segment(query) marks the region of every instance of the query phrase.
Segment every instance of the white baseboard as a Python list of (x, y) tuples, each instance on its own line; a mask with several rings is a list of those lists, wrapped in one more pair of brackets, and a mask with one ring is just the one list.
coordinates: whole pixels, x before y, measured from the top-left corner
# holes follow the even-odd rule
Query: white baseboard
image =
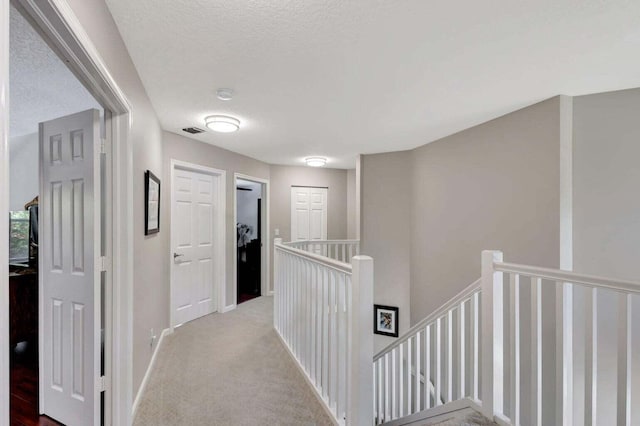
[(232, 304), (232, 305), (225, 306), (221, 312), (222, 313), (226, 313), (235, 309), (236, 309), (237, 305), (236, 304)]
[(138, 405), (141, 399), (142, 394), (143, 394), (152, 371), (155, 363), (157, 353), (158, 353), (163, 342), (165, 336), (172, 333), (172, 328), (167, 328), (162, 331), (159, 339), (146, 371), (133, 403), (132, 408), (132, 419), (134, 419)]

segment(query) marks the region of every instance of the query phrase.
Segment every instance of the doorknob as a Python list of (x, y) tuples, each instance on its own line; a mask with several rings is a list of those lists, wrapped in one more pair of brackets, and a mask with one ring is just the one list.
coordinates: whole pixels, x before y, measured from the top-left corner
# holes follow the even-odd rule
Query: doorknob
[(182, 254), (174, 253), (173, 256), (174, 260), (175, 259), (179, 257), (181, 257), (184, 255)]

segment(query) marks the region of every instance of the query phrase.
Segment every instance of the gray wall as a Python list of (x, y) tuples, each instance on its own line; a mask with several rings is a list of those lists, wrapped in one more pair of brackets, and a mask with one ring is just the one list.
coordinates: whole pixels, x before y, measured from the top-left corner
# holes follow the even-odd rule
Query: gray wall
[(134, 242), (133, 359), (133, 397), (136, 394), (155, 347), (149, 346), (149, 332), (152, 327), (157, 333), (167, 326), (167, 293), (159, 290), (167, 287), (168, 268), (165, 249), (168, 233), (166, 227), (161, 227), (160, 233), (152, 237), (144, 237), (144, 170), (149, 169), (159, 176), (163, 173), (161, 131), (156, 115), (111, 15), (103, 0), (66, 0), (99, 53), (112, 76), (119, 85), (132, 107), (132, 126), (130, 136), (134, 144), (133, 162), (134, 184), (133, 190), (134, 210), (133, 238)]
[[(640, 231), (640, 170), (637, 163), (640, 156), (640, 88), (574, 98), (573, 185), (573, 216), (574, 270), (579, 272), (638, 281), (640, 277), (640, 263), (638, 259), (638, 246)], [(598, 383), (598, 424), (604, 424), (614, 418), (616, 410), (617, 372), (616, 296), (612, 292), (600, 291), (598, 309), (599, 368)], [(634, 386), (640, 385), (640, 374), (634, 374)], [(631, 406), (638, 406), (640, 398), (635, 396)], [(579, 321), (584, 312), (578, 310), (576, 314)], [(583, 297), (584, 290), (578, 289), (578, 297)], [(637, 313), (640, 307), (636, 302), (634, 309)], [(575, 392), (583, 392), (580, 386)], [(636, 332), (634, 339), (640, 338)]]
[(418, 321), (480, 277), (480, 252), (485, 249), (501, 249), (507, 261), (550, 267), (559, 267), (560, 137), (560, 98), (556, 97), (423, 146), (413, 151), (411, 243), (411, 323)]
[[(384, 154), (362, 155), (360, 162), (361, 184), (361, 225), (362, 229), (361, 240), (361, 253), (370, 256), (374, 259), (374, 303), (399, 307), (399, 329), (400, 335), (409, 328), (410, 312), (410, 246), (412, 231), (410, 226), (411, 212), (411, 151)], [(376, 352), (396, 339), (376, 334), (374, 341), (374, 348)]]
[[(162, 214), (167, 225), (171, 213), (170, 198), (170, 161), (174, 159), (226, 171), (226, 222), (227, 226), (226, 235), (227, 244), (226, 257), (226, 272), (227, 282), (225, 307), (233, 304), (235, 290), (233, 286), (233, 278), (235, 271), (233, 264), (233, 257), (235, 249), (236, 237), (233, 208), (235, 187), (234, 182), (234, 173), (239, 173), (262, 179), (269, 179), (269, 165), (251, 158), (211, 145), (168, 132), (163, 132), (164, 146), (164, 185), (162, 191), (162, 198), (167, 201), (162, 203)], [(168, 301), (164, 308), (166, 315), (166, 321), (167, 327), (169, 322), (169, 306)], [(165, 254), (170, 252), (170, 240), (166, 239)], [(169, 284), (168, 279), (165, 288), (165, 293), (169, 295)]]
[(356, 169), (348, 169), (347, 172), (347, 239), (357, 239), (357, 235), (356, 204)]
[(9, 207), (11, 211), (24, 210), (24, 205), (39, 194), (39, 144), (38, 133), (29, 134), (10, 138), (9, 144), (10, 166), (10, 203)]

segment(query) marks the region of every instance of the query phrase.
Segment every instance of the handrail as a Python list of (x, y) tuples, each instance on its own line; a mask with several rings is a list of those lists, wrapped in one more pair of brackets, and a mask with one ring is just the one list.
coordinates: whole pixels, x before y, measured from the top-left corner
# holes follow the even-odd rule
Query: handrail
[(570, 283), (578, 284), (593, 288), (606, 288), (612, 290), (630, 293), (640, 294), (640, 282), (628, 281), (577, 273), (569, 271), (510, 263), (500, 262), (494, 262), (494, 266), (496, 271), (511, 273), (515, 273), (526, 276), (531, 276), (555, 282)]
[(400, 337), (377, 353), (374, 357), (374, 362), (381, 358), (385, 353), (389, 352), (406, 341), (409, 338), (439, 317), (443, 315), (455, 306), (475, 293), (481, 286), (481, 279), (478, 279), (430, 314), (409, 329)]
[(294, 244), (303, 243), (301, 244), (308, 243), (316, 244), (333, 243), (358, 243), (361, 241), (357, 239), (337, 239), (335, 240), (295, 240), (297, 241), (284, 242), (283, 244), (288, 246)]
[(275, 243), (275, 247), (280, 250), (291, 253), (291, 254), (308, 259), (312, 261), (333, 269), (343, 272), (351, 274), (352, 272), (352, 265), (347, 263), (346, 263), (310, 252), (291, 247), (285, 244)]

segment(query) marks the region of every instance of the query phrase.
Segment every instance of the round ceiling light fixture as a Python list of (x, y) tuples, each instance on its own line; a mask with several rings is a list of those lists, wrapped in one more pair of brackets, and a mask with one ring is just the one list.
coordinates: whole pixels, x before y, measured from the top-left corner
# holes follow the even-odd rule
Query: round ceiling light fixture
[(220, 88), (218, 89), (217, 90), (217, 98), (224, 101), (228, 101), (232, 99), (234, 93), (233, 89), (227, 88)]
[(327, 159), (323, 157), (309, 157), (304, 160), (308, 166), (315, 167), (322, 167), (326, 165), (327, 161)]
[(240, 121), (233, 117), (222, 115), (213, 115), (205, 118), (205, 123), (208, 128), (216, 132), (227, 133), (231, 133), (239, 130), (240, 126)]

